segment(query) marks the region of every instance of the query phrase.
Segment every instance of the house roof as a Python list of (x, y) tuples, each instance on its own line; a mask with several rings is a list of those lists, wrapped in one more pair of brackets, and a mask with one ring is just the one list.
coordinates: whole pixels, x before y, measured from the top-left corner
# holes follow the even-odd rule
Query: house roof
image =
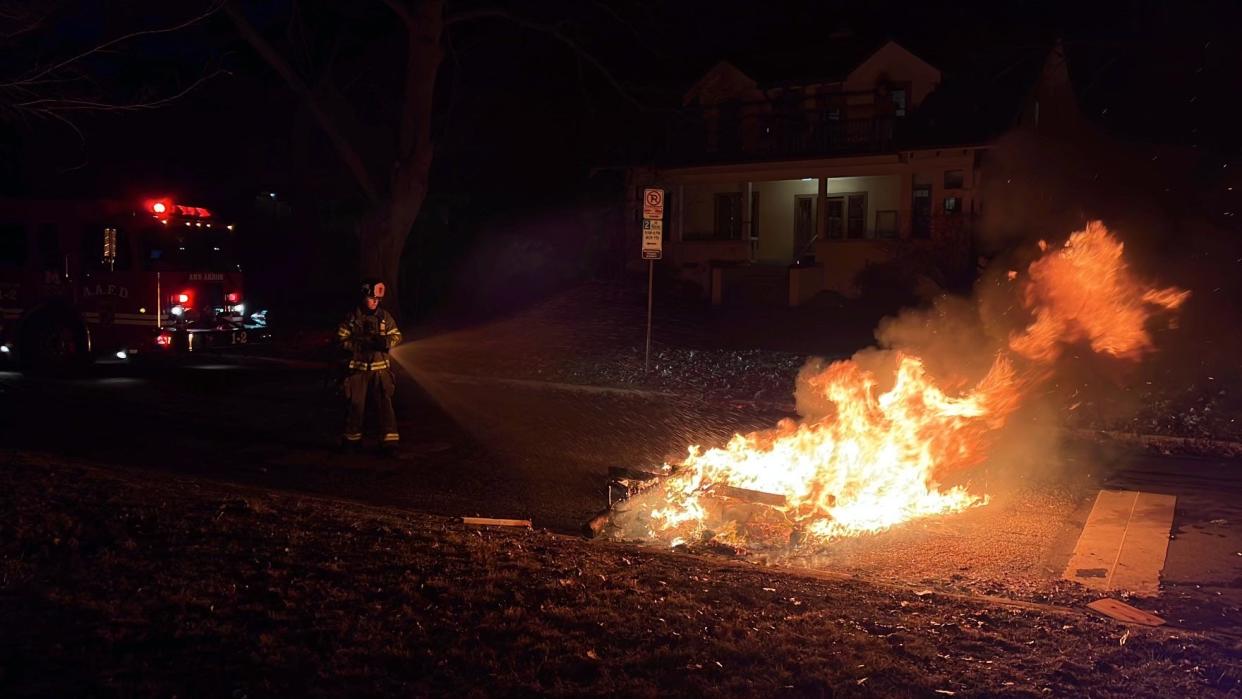
[(908, 148), (977, 144), (993, 140), (1016, 125), (1034, 90), (1039, 83), (1046, 58), (1046, 52), (1024, 48), (977, 61), (977, 68), (971, 71), (946, 74), (939, 86), (902, 122), (901, 145)]
[(764, 88), (794, 85), (841, 82), (857, 67), (891, 40), (886, 38), (863, 38), (851, 36), (826, 37), (823, 43), (807, 44), (777, 52), (732, 55), (725, 58)]

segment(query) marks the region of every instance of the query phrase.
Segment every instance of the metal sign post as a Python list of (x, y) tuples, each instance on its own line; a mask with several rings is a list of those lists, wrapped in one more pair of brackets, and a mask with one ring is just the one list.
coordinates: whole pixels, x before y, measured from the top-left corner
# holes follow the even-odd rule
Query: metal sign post
[(642, 258), (647, 260), (649, 268), (646, 338), (644, 365), (644, 372), (649, 372), (652, 328), (654, 261), (662, 258), (663, 220), (665, 193), (661, 188), (644, 188), (642, 195), (643, 199), (642, 244), (641, 248)]

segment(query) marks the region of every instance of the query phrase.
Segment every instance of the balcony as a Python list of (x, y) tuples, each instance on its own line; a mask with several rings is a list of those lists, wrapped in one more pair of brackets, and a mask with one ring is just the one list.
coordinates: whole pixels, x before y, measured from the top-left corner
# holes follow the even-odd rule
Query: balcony
[(698, 164), (811, 158), (889, 153), (895, 151), (895, 130), (898, 120), (893, 117), (880, 117), (860, 119), (840, 119), (836, 111), (803, 111), (788, 113), (740, 113), (738, 109), (723, 108), (692, 110), (679, 114), (671, 127), (664, 158), (668, 164)]

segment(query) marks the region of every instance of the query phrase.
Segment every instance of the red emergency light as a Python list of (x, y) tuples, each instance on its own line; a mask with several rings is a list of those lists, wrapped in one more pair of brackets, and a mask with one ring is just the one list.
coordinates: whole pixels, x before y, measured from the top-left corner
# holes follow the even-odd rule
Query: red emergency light
[(175, 204), (168, 197), (144, 200), (143, 208), (161, 220), (166, 220), (168, 216), (173, 215), (183, 217), (204, 219), (213, 217), (213, 212), (204, 207)]
[(174, 206), (170, 200), (166, 198), (161, 198), (157, 199), (149, 199), (144, 202), (143, 207), (146, 211), (150, 212), (158, 218), (164, 219), (172, 210)]
[(179, 304), (185, 304), (189, 303), (191, 297), (188, 292), (182, 292), (176, 296), (176, 299)]
[(230, 303), (234, 304), (238, 303), (241, 299), (240, 293), (236, 292), (231, 292), (226, 295), (226, 300)]
[(203, 207), (179, 205), (175, 205), (178, 215), (187, 217), (200, 218), (209, 218), (213, 215), (209, 210)]

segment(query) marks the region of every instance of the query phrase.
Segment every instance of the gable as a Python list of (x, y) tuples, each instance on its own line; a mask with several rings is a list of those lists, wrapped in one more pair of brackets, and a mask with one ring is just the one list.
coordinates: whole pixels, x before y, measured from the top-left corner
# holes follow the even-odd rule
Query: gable
[(863, 92), (872, 90), (880, 83), (886, 81), (911, 83), (910, 104), (916, 107), (941, 82), (941, 72), (933, 66), (893, 41), (888, 41), (868, 57), (850, 72), (845, 81), (845, 90)]
[(728, 61), (722, 60), (716, 64), (688, 90), (683, 99), (683, 105), (689, 106), (693, 104), (710, 105), (733, 101), (748, 101), (762, 99), (762, 95), (755, 80), (750, 77)]

